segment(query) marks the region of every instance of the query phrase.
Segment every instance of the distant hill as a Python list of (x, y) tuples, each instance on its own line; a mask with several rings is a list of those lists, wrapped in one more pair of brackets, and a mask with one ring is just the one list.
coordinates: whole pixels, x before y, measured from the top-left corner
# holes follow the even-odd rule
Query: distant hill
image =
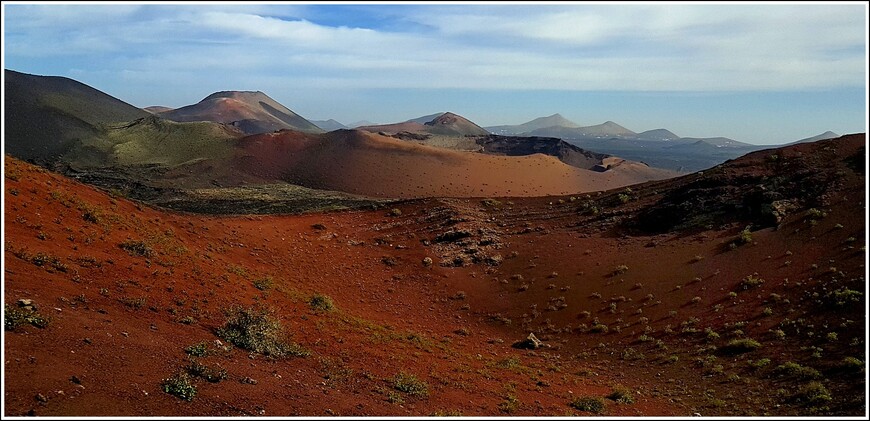
[(432, 116), (425, 116), (399, 123), (382, 125), (363, 126), (358, 128), (370, 132), (398, 133), (405, 132), (405, 133), (455, 137), (468, 136), (481, 136), (488, 135), (489, 132), (467, 119), (451, 112), (447, 112), (435, 115), (431, 120), (421, 123), (418, 121)]
[(193, 122), (181, 123), (162, 119), (156, 116), (149, 116), (124, 123), (113, 125), (102, 125), (95, 136), (78, 142), (62, 157), (65, 162), (75, 169), (123, 166), (151, 166), (172, 167), (207, 159), (225, 159), (230, 157), (235, 140), (245, 136), (242, 132), (231, 126), (210, 122)]
[(696, 142), (700, 140), (706, 143), (717, 147), (734, 148), (751, 148), (757, 146), (727, 138), (723, 137), (701, 138), (693, 138), (685, 137), (679, 139), (685, 143), (692, 143)]
[(158, 114), (161, 117), (178, 122), (209, 121), (232, 125), (249, 134), (263, 133), (286, 129), (315, 133), (324, 132), (319, 127), (292, 111), (260, 91), (221, 91), (210, 95), (198, 103)]
[(145, 107), (144, 110), (154, 114), (171, 111), (173, 110), (173, 108), (162, 106), (148, 106), (150, 107)]
[(831, 131), (827, 131), (823, 133), (815, 136), (802, 139), (792, 142), (785, 144), (786, 145), (791, 145), (803, 143), (808, 143), (817, 141), (830, 139), (839, 137), (841, 136)]
[(444, 114), (446, 113), (444, 112), (440, 112), (432, 114), (423, 116), (407, 120), (406, 122), (415, 122), (420, 124), (424, 124), (429, 122), (439, 117)]
[(64, 77), (31, 75), (6, 69), (5, 74), (5, 117), (4, 121), (5, 149), (6, 153), (23, 160), (52, 161), (69, 150), (76, 140), (90, 137), (97, 133), (99, 124), (122, 122), (149, 116), (148, 112), (77, 81)]
[(666, 129), (654, 129), (638, 133), (636, 137), (640, 139), (661, 140), (666, 141), (679, 139), (680, 137), (670, 131)]
[(596, 137), (634, 137), (636, 133), (611, 121), (597, 125), (571, 128), (558, 126), (538, 129), (531, 131), (526, 135), (534, 136), (557, 137), (570, 139)]
[(359, 128), (357, 127), (368, 126), (373, 126), (378, 124), (367, 120), (361, 120), (346, 125), (348, 129)]
[(347, 129), (348, 127), (333, 119), (327, 120), (311, 120), (311, 122), (317, 126), (325, 131), (331, 131), (341, 129)]
[(528, 133), (538, 129), (554, 127), (576, 128), (581, 126), (565, 118), (561, 115), (557, 113), (550, 116), (537, 118), (525, 123), (517, 125), (505, 125), (485, 127), (485, 129), (494, 134), (505, 135), (516, 135), (524, 133)]
[(610, 155), (591, 152), (565, 142), (557, 138), (507, 136), (492, 134), (479, 138), (475, 141), (482, 148), (481, 152), (494, 155), (519, 156), (533, 155), (538, 153), (553, 156), (567, 164), (578, 168), (593, 169), (602, 164), (602, 161)]

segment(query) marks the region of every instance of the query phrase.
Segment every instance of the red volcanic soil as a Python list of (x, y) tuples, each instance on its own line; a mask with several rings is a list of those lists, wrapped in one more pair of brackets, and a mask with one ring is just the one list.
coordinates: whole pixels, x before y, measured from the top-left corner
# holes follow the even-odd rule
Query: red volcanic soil
[(538, 196), (568, 194), (620, 187), (645, 181), (669, 177), (672, 173), (647, 167), (635, 168), (628, 165), (600, 173), (569, 166), (553, 157), (540, 154), (519, 157), (478, 154), (431, 147), (362, 131), (343, 130), (315, 136), (289, 131), (251, 136), (241, 140), (234, 167), (263, 179), (281, 179), (307, 187), (334, 190), (377, 197), (411, 198), (424, 197)]
[[(289, 216), (212, 217), (164, 212), (133, 203), (8, 157), (5, 162), (4, 302), (14, 309), (26, 298), (50, 321), (44, 329), (26, 325), (5, 332), (5, 415), (310, 415), (595, 415), (568, 406), (578, 396), (602, 397), (604, 415), (866, 415), (866, 322), (865, 136), (856, 136), (758, 153), (698, 174), (590, 195), (541, 198), (412, 200), (394, 206), (401, 212), (365, 211)], [(294, 341), (310, 351), (310, 356), (274, 359), (237, 348), (197, 358), (185, 356), (185, 347), (201, 342), (213, 343), (227, 307), (260, 304), (272, 309)], [(214, 384), (195, 376), (196, 396), (189, 403), (162, 391), (161, 381), (185, 369), (192, 358), (209, 367), (226, 369), (227, 379)], [(400, 372), (412, 374), (428, 385), (428, 396), (413, 395), (395, 389), (393, 379)], [(772, 225), (753, 211), (755, 191), (782, 211)], [(691, 203), (706, 219), (687, 211), (677, 219), (660, 218), (651, 210)], [(549, 346), (534, 351), (510, 347), (531, 331)], [(335, 311), (314, 311), (307, 301), (315, 292), (333, 298)], [(603, 398), (623, 386), (634, 403)], [(751, 239), (729, 248), (746, 225), (752, 225)], [(302, 138), (303, 146), (278, 143), (287, 149), (330, 146)], [(794, 372), (776, 368), (790, 361), (812, 369)], [(742, 338), (759, 342), (745, 350), (729, 343)], [(141, 245), (125, 251), (120, 244)]]

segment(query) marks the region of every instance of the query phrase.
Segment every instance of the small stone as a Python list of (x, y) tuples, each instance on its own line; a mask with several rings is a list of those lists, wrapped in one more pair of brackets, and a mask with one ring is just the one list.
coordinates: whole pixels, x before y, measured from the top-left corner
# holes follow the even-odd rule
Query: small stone
[(40, 393), (38, 393), (35, 397), (36, 400), (40, 402), (48, 402), (48, 398), (42, 394)]
[(429, 257), (425, 257), (422, 261), (423, 266), (428, 267), (432, 265), (433, 264), (433, 260)]
[(245, 377), (239, 380), (242, 383), (254, 385), (258, 384), (258, 381), (249, 377)]
[(18, 302), (17, 301), (19, 307), (33, 306), (33, 301), (30, 299), (19, 299)]
[(72, 377), (71, 375), (70, 381), (76, 384), (82, 384), (81, 379), (74, 375)]

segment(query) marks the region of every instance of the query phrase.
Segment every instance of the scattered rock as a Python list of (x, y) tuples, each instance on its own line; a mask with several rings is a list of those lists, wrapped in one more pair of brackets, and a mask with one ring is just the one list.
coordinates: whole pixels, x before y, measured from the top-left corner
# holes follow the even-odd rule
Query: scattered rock
[(35, 399), (40, 402), (48, 402), (48, 398), (44, 395), (40, 393), (38, 393), (37, 395), (36, 393)]
[(525, 340), (514, 343), (513, 346), (514, 348), (523, 349), (537, 349), (543, 347), (544, 343), (535, 336), (534, 333), (530, 333), (528, 337)]
[(422, 262), (423, 266), (429, 267), (430, 266), (433, 264), (433, 260), (429, 257), (426, 257), (422, 259)]
[(254, 385), (258, 384), (258, 381), (249, 377), (245, 377), (241, 379), (240, 378), (240, 382), (246, 384)]
[(76, 384), (82, 384), (81, 379), (74, 375), (70, 378), (70, 381)]

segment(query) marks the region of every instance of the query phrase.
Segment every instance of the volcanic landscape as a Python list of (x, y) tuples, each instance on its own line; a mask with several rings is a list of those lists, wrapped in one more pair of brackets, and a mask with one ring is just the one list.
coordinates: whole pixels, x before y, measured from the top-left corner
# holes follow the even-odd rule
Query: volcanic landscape
[(680, 172), (578, 147), (557, 137), (495, 133), (451, 112), (396, 123), (326, 131), (260, 92), (219, 91), (188, 107), (140, 109), (74, 80), (6, 71), (4, 138), (4, 416), (857, 416), (866, 413), (866, 133), (859, 133), (757, 150), (696, 172)]

